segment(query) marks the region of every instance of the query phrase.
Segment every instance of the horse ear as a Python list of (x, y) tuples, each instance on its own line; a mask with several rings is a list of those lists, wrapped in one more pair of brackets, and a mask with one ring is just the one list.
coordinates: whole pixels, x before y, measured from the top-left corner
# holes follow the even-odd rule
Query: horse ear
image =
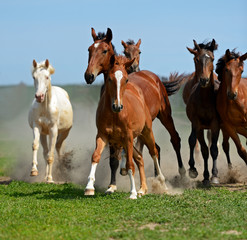
[(133, 59), (129, 61), (124, 64), (125, 66), (126, 71), (128, 71), (129, 67), (132, 65), (135, 60), (135, 58), (133, 58)]
[(139, 49), (141, 43), (141, 39), (139, 39), (136, 45)]
[(37, 63), (34, 59), (33, 61), (33, 67), (36, 68), (37, 67)]
[(121, 43), (125, 49), (126, 47), (127, 49), (127, 45), (122, 39)]
[(201, 49), (195, 40), (193, 40), (194, 44), (196, 50), (200, 51)]
[(247, 58), (247, 53), (243, 54), (245, 55), (240, 56), (240, 61), (242, 62), (246, 60)]
[(115, 62), (115, 55), (113, 54), (110, 59), (110, 63), (112, 67), (113, 66)]
[(218, 46), (218, 45), (215, 40), (214, 38), (211, 43), (211, 44), (210, 48), (212, 52), (215, 50), (217, 50)]
[(106, 39), (107, 42), (109, 43), (112, 39), (112, 32), (110, 28), (107, 28)]
[(188, 51), (192, 54), (196, 55), (197, 51), (194, 50), (188, 47), (187, 46)]
[(48, 68), (49, 66), (49, 60), (47, 58), (45, 62), (45, 67)]
[(225, 53), (226, 61), (226, 62), (230, 60), (231, 56), (230, 50), (228, 48)]
[(94, 42), (95, 41), (97, 40), (97, 36), (95, 31), (94, 28), (91, 28), (91, 34), (93, 38)]

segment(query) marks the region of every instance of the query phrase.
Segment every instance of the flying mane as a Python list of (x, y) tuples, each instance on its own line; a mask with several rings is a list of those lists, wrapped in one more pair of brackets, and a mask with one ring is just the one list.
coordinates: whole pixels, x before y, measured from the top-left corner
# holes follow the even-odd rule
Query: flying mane
[(216, 72), (218, 75), (218, 80), (221, 81), (222, 81), (222, 77), (224, 66), (225, 68), (226, 63), (233, 59), (238, 59), (236, 58), (240, 57), (240, 53), (239, 52), (235, 52), (235, 49), (233, 49), (230, 53), (230, 58), (229, 56), (227, 57), (224, 55), (219, 59), (216, 65)]
[[(107, 35), (103, 32), (98, 32), (97, 39), (99, 40), (103, 40), (106, 36)], [(115, 55), (118, 55), (116, 51), (115, 47), (111, 42), (113, 50)]]
[[(212, 51), (217, 50), (218, 46), (218, 44), (215, 44), (214, 48), (211, 47), (212, 41), (208, 42), (205, 42), (198, 44), (201, 49), (210, 50), (208, 51), (214, 52)], [(196, 50), (196, 47), (194, 47), (194, 50)]]

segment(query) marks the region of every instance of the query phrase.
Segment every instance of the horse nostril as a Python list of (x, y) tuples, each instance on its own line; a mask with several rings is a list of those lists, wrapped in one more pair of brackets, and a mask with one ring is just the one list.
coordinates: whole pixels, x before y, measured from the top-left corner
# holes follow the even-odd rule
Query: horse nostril
[(85, 81), (86, 79), (87, 84), (91, 84), (94, 80), (94, 74), (89, 74), (85, 73), (84, 75)]

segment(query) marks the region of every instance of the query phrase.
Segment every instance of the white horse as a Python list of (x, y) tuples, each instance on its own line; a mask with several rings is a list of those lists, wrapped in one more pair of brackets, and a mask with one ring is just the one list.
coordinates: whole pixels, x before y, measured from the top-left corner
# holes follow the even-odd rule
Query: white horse
[[(32, 147), (33, 153), (31, 176), (38, 176), (37, 161), (37, 153), (39, 146), (39, 139), (43, 147), (43, 156), (47, 163), (46, 170), (45, 181), (50, 183), (53, 182), (52, 173), (52, 167), (54, 160), (54, 153), (55, 147), (60, 159), (61, 153), (61, 147), (63, 142), (67, 137), (72, 126), (73, 118), (73, 113), (71, 104), (67, 93), (64, 89), (55, 86), (51, 86), (51, 75), (55, 72), (54, 68), (50, 65), (48, 60), (38, 63), (33, 59), (32, 73), (35, 89), (35, 98), (33, 101), (29, 114), (29, 124), (33, 131), (34, 138)], [(49, 137), (49, 148), (47, 142), (47, 134)]]

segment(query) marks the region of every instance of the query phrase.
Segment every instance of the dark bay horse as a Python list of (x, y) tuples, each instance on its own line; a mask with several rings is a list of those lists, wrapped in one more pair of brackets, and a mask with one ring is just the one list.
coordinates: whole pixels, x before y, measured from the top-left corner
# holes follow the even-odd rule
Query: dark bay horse
[(247, 165), (247, 153), (242, 145), (240, 140), (238, 134), (240, 134), (247, 138), (247, 104), (246, 100), (247, 92), (247, 79), (241, 77), (243, 70), (244, 66), (244, 62), (247, 58), (247, 53), (241, 55), (235, 52), (234, 50), (230, 52), (228, 48), (223, 57), (218, 60), (216, 70), (220, 84), (217, 96), (217, 109), (222, 121), (222, 129), (225, 130), (225, 137), (223, 134), (223, 148), (225, 147), (229, 153), (229, 145), (228, 140), (229, 136), (232, 138), (236, 146), (239, 155), (245, 162)]
[(193, 80), (193, 86), (191, 81), (191, 86), (190, 94), (187, 101), (186, 110), (187, 115), (191, 123), (192, 130), (189, 139), (190, 151), (190, 155), (189, 166), (190, 164), (189, 175), (192, 177), (196, 177), (198, 173), (195, 167), (194, 154), (194, 150), (196, 143), (197, 138), (201, 146), (201, 150), (204, 161), (204, 178), (203, 182), (208, 185), (209, 179), (208, 163), (209, 151), (204, 138), (204, 129), (211, 129), (211, 141), (210, 152), (213, 159), (212, 180), (213, 183), (219, 183), (217, 176), (218, 172), (216, 164), (218, 153), (217, 143), (220, 129), (219, 118), (216, 108), (216, 91), (219, 87), (215, 83), (213, 70), (214, 68), (213, 64), (214, 58), (213, 51), (218, 48), (214, 40), (210, 44), (199, 46), (194, 39), (195, 49), (187, 48), (194, 56), (195, 68), (195, 72)]
[[(142, 89), (146, 104), (150, 112), (153, 121), (157, 117), (166, 128), (171, 136), (171, 142), (176, 153), (178, 162), (180, 176), (184, 176), (186, 172), (184, 167), (182, 161), (180, 150), (181, 146), (180, 142), (180, 138), (175, 128), (173, 120), (171, 114), (171, 108), (170, 103), (168, 97), (167, 91), (163, 84), (158, 77), (158, 76), (151, 72), (146, 70), (141, 71), (132, 73), (129, 76), (129, 82), (134, 82), (141, 89)], [(104, 73), (104, 79), (106, 82), (106, 76), (109, 69), (111, 56), (114, 55), (114, 50), (111, 42), (112, 38), (112, 31), (108, 28), (105, 36), (102, 40), (97, 36), (94, 29), (92, 27), (92, 35), (94, 42), (89, 48), (89, 57), (88, 66), (85, 73), (85, 79), (88, 84), (93, 83), (97, 75)], [(111, 181), (110, 186), (112, 189), (116, 189), (116, 170), (118, 167), (118, 162), (114, 156), (113, 152), (111, 152), (110, 160), (111, 174)]]
[(140, 38), (136, 44), (135, 43), (133, 40), (129, 40), (126, 42), (125, 42), (122, 40), (121, 42), (124, 48), (124, 55), (129, 59), (135, 59), (135, 60), (131, 66), (128, 70), (128, 73), (136, 72), (140, 71), (139, 65), (140, 61), (140, 55), (141, 53), (140, 48), (141, 40)]
[(158, 162), (158, 153), (155, 147), (155, 143), (152, 128), (152, 117), (144, 99), (143, 92), (134, 82), (130, 82), (127, 70), (135, 60), (127, 61), (125, 57), (112, 55), (110, 61), (110, 68), (106, 76), (105, 85), (105, 89), (100, 99), (96, 116), (96, 123), (98, 131), (96, 138), (96, 148), (92, 156), (92, 162), (91, 171), (88, 179), (88, 183), (85, 190), (85, 195), (94, 195), (94, 185), (96, 168), (104, 148), (108, 143), (116, 149), (123, 147), (126, 153), (126, 169), (130, 178), (131, 188), (130, 199), (136, 199), (137, 195), (134, 178), (135, 169), (132, 158), (134, 158), (139, 168), (141, 181), (141, 194), (145, 194), (147, 190), (144, 168), (144, 164), (142, 156), (134, 147), (133, 144), (135, 138), (140, 137), (142, 141), (148, 148), (150, 154), (154, 161), (158, 174), (158, 178), (163, 184), (165, 179), (161, 172)]

